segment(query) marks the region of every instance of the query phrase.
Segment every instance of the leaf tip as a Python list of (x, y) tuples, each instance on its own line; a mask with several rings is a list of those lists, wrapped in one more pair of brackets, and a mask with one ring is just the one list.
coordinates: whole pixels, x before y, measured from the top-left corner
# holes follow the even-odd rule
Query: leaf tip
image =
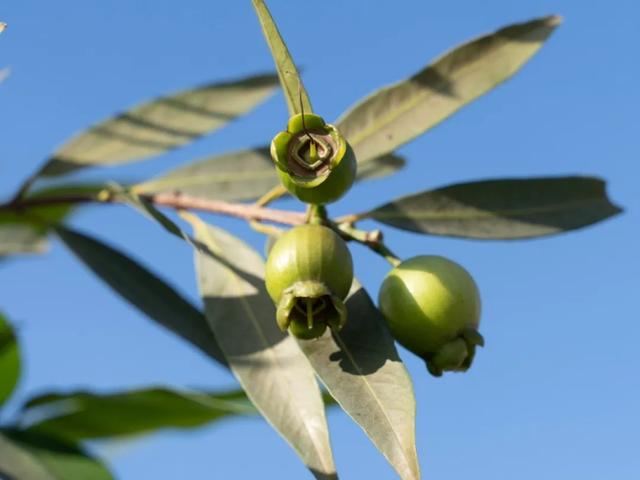
[(563, 23), (564, 19), (563, 16), (556, 14), (552, 15), (551, 15), (546, 18), (546, 23), (551, 27), (556, 27)]

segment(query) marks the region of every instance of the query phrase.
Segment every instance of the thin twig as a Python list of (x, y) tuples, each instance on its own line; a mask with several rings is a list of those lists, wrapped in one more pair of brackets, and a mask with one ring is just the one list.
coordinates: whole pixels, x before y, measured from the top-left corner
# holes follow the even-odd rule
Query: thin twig
[[(305, 222), (305, 213), (299, 212), (271, 209), (251, 204), (234, 203), (216, 200), (212, 200), (194, 197), (177, 193), (162, 193), (153, 195), (140, 195), (144, 199), (157, 206), (163, 206), (179, 210), (192, 210), (235, 217), (251, 221), (265, 221), (288, 225), (297, 225)], [(46, 206), (70, 204), (97, 203), (117, 203), (121, 201), (117, 196), (100, 197), (93, 195), (68, 195), (68, 196), (34, 198), (26, 198), (16, 203), (8, 203), (0, 206), (0, 211), (20, 211), (30, 208)]]

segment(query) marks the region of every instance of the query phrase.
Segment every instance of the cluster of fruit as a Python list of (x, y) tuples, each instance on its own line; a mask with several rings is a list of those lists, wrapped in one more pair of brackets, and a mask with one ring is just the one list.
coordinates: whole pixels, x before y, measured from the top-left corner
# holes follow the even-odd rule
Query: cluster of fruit
[[(439, 256), (418, 256), (398, 263), (386, 276), (379, 291), (379, 306), (395, 339), (426, 362), (429, 372), (438, 377), (445, 371), (466, 371), (471, 365), (476, 347), (485, 343), (477, 330), (480, 316), (480, 300), (477, 286), (468, 272), (457, 263)], [(308, 224), (292, 228), (278, 239), (269, 253), (266, 269), (266, 287), (277, 308), (277, 322), (280, 328), (301, 339), (310, 340), (322, 336), (328, 328), (337, 333), (347, 321), (347, 310), (344, 302), (350, 290), (353, 279), (353, 261), (347, 245), (338, 233), (328, 226), (322, 216), (310, 216)], [(291, 117), (286, 130), (277, 134), (271, 144), (271, 154), (283, 186), (299, 200), (312, 205), (323, 205), (336, 201), (349, 190), (355, 178), (357, 164), (352, 148), (336, 128), (316, 115), (303, 113)]]

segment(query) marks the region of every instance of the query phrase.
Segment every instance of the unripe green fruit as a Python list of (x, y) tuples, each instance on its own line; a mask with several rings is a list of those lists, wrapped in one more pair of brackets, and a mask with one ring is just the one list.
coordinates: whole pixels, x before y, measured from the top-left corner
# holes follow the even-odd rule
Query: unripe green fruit
[(281, 132), (274, 137), (271, 144), (271, 155), (282, 183), (289, 192), (306, 203), (323, 204), (334, 202), (346, 193), (354, 182), (357, 168), (355, 156), (351, 147), (334, 125), (326, 124), (322, 118), (313, 114), (298, 114), (290, 118), (286, 131)]
[(481, 305), (479, 293), (476, 283), (468, 272), (458, 264), (440, 256), (417, 256), (403, 262), (390, 271), (383, 282), (379, 294), (379, 305), (393, 335), (399, 343), (426, 361), (429, 371), (436, 376), (440, 376), (443, 371), (466, 371), (472, 363), (476, 346), (484, 346), (484, 340), (477, 330), (480, 318)]
[(353, 279), (353, 265), (351, 255), (344, 241), (333, 230), (320, 225), (310, 224), (296, 227), (283, 234), (272, 247), (267, 260), (265, 274), (266, 289), (277, 306), (277, 323), (283, 331), (289, 329), (290, 333), (300, 338), (308, 339), (320, 337), (328, 327), (338, 330), (346, 323), (346, 309), (343, 302), (349, 292)]

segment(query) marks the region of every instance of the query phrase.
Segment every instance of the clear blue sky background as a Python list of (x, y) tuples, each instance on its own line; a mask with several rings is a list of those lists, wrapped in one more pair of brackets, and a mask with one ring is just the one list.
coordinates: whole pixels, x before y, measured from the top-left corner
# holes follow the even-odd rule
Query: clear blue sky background
[[(638, 443), (640, 388), (638, 369), (640, 270), (638, 248), (640, 197), (638, 193), (640, 137), (638, 48), (640, 5), (637, 1), (504, 0), (433, 2), (401, 0), (389, 2), (331, 0), (308, 2), (273, 0), (269, 3), (297, 61), (305, 67), (305, 81), (319, 113), (334, 119), (354, 101), (381, 85), (407, 77), (450, 46), (503, 25), (550, 13), (564, 14), (565, 22), (543, 50), (515, 78), (399, 152), (410, 160), (407, 169), (397, 176), (360, 186), (331, 210), (337, 214), (360, 210), (404, 193), (469, 179), (541, 175), (590, 174), (607, 178), (612, 199), (626, 208), (626, 214), (586, 230), (540, 240), (517, 242), (479, 242), (434, 238), (388, 230), (388, 242), (405, 257), (421, 253), (443, 254), (465, 265), (479, 281), (484, 301), (482, 332), (488, 341), (469, 374), (433, 379), (407, 351), (400, 351), (414, 380), (418, 406), (417, 439), (425, 479), (638, 479), (640, 474)], [(5, 196), (63, 140), (93, 122), (146, 98), (208, 82), (271, 70), (273, 66), (249, 1), (88, 0), (19, 1), (1, 2), (0, 19), (11, 25), (0, 40), (0, 64), (12, 67), (12, 75), (0, 88), (0, 190)], [(52, 389), (93, 388), (103, 391), (160, 384), (213, 388), (234, 386), (231, 377), (174, 337), (156, 327), (111, 292), (56, 243), (47, 256), (19, 259), (0, 266), (0, 306), (17, 323), (26, 361), (25, 374), (13, 407), (33, 393)], [(277, 435), (260, 419), (241, 419), (190, 432), (165, 432), (145, 439), (99, 448), (122, 479), (307, 478), (305, 468)], [(136, 214), (118, 206), (86, 209), (72, 219), (73, 226), (93, 233), (142, 259), (196, 300), (191, 251)], [(190, 147), (139, 165), (84, 174), (82, 178), (140, 179), (205, 155), (263, 143), (285, 124), (287, 111), (279, 94), (250, 115)], [(394, 472), (347, 416), (336, 410), (328, 414), (337, 465), (343, 479), (395, 479)], [(389, 266), (355, 247), (357, 273), (374, 294)], [(213, 219), (261, 247), (261, 239), (236, 221)]]

